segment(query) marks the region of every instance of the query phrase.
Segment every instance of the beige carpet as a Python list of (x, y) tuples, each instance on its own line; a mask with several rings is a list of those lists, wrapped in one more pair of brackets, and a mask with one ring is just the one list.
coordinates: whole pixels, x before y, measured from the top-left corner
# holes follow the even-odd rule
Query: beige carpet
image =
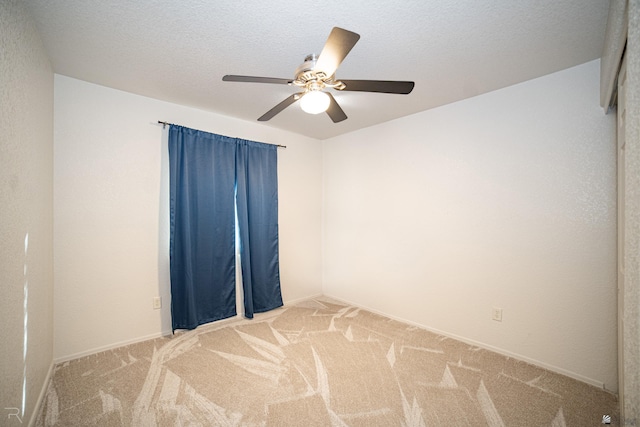
[(344, 304), (318, 299), (263, 314), (253, 320), (236, 320), (222, 324), (211, 324), (167, 338), (160, 338), (77, 359), (57, 366), (37, 421), (38, 426), (94, 425), (99, 426), (531, 426), (601, 426), (603, 414), (612, 416), (611, 425), (617, 425), (618, 405), (614, 395), (564, 376)]

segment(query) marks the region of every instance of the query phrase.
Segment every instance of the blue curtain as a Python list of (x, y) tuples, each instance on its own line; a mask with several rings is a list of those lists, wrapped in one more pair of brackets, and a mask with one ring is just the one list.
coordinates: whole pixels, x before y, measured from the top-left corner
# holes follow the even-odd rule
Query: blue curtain
[(237, 204), (240, 235), (240, 253), (243, 283), (245, 316), (252, 319), (254, 313), (264, 312), (282, 306), (279, 271), (278, 234), (277, 146), (242, 140), (237, 140), (236, 151), (236, 164)]
[(243, 266), (243, 287), (245, 294), (245, 315), (252, 318), (254, 313), (282, 306), (279, 275), (277, 223), (277, 155), (275, 146), (208, 133), (171, 124), (169, 132), (170, 190), (170, 268), (172, 301), (171, 306), (173, 329), (192, 329), (202, 324), (236, 315), (235, 275), (235, 225), (236, 187), (239, 195), (237, 203), (241, 234), (241, 262)]

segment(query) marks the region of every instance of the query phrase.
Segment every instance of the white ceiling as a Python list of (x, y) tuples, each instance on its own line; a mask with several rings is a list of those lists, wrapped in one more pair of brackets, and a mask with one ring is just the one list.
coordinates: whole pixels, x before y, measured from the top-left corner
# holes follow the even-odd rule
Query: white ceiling
[(294, 92), (296, 88), (282, 85), (222, 82), (222, 75), (231, 74), (291, 78), (307, 54), (320, 52), (332, 27), (338, 26), (360, 34), (361, 38), (335, 74), (337, 79), (414, 80), (416, 87), (410, 95), (375, 94), (356, 92), (332, 92), (349, 118), (335, 125), (326, 114), (308, 116), (295, 103), (265, 124), (319, 139), (324, 139), (518, 83), (599, 58), (602, 52), (609, 1), (605, 0), (328, 0), (321, 2), (298, 2), (278, 0), (24, 0), (32, 12), (56, 73), (141, 95), (253, 121)]

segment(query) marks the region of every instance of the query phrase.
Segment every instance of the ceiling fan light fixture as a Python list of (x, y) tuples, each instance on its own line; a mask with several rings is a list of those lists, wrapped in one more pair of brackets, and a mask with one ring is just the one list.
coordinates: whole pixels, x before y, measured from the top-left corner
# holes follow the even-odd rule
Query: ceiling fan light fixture
[(311, 90), (302, 96), (300, 103), (301, 107), (303, 111), (309, 114), (318, 114), (324, 112), (328, 109), (330, 103), (330, 99), (328, 94), (322, 91), (318, 90)]

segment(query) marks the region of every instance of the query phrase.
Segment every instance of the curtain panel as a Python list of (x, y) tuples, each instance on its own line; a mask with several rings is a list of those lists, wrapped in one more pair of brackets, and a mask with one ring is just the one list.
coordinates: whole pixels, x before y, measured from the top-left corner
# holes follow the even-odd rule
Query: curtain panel
[(277, 146), (214, 134), (174, 125), (169, 126), (170, 200), (170, 250), (171, 308), (173, 329), (192, 329), (202, 324), (236, 315), (235, 213), (237, 208), (244, 297), (245, 316), (251, 318), (257, 312), (263, 312), (282, 306), (279, 271), (278, 236)]
[(268, 311), (283, 305), (281, 296), (279, 268), (278, 233), (277, 146), (238, 139), (236, 146), (236, 176), (237, 194), (236, 198), (240, 236), (240, 255), (242, 270), (245, 316), (253, 319), (253, 314)]

